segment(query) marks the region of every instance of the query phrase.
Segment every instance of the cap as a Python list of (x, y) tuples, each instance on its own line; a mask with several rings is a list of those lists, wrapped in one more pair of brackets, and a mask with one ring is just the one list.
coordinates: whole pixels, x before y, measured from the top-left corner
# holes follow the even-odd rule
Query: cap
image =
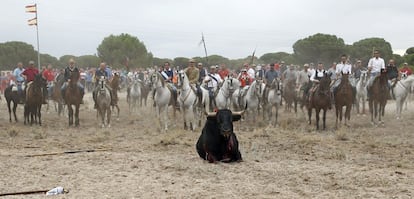
[(29, 65), (34, 65), (34, 61), (29, 61)]
[(196, 65), (200, 66), (204, 65), (200, 62)]
[(189, 59), (190, 64), (191, 63), (195, 63), (195, 60), (193, 59)]

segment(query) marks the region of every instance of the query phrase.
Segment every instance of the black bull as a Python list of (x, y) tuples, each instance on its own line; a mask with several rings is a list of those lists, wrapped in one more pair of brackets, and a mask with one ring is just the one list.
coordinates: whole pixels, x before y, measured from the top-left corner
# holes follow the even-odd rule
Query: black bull
[(200, 136), (196, 145), (197, 152), (201, 158), (207, 160), (211, 163), (218, 161), (227, 162), (242, 161), (241, 153), (238, 148), (238, 141), (236, 136), (233, 131), (233, 121), (237, 121), (240, 120), (242, 113), (232, 113), (229, 109), (219, 110), (217, 113), (208, 113), (207, 120)]

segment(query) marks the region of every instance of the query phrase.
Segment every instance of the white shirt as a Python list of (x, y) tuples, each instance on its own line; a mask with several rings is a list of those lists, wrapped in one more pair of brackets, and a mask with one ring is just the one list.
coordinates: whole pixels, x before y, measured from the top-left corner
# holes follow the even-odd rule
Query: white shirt
[(253, 79), (255, 78), (255, 70), (253, 68), (249, 68), (247, 72), (249, 76)]
[(371, 73), (381, 72), (380, 71), (382, 70), (380, 69), (385, 69), (385, 63), (383, 59), (379, 57), (378, 58), (374, 57), (370, 59), (368, 63), (368, 69), (372, 68), (371, 69)]
[[(218, 84), (222, 82), (222, 80), (219, 74), (215, 73), (213, 74), (209, 73), (211, 74), (206, 75), (204, 79), (205, 82), (207, 82), (207, 87), (211, 88), (215, 88), (219, 85)], [(212, 78), (213, 77), (215, 78)]]
[(350, 64), (344, 63), (340, 62), (342, 63), (338, 63), (336, 66), (336, 73), (337, 75), (341, 74), (341, 72), (344, 74), (351, 74), (352, 66)]
[(324, 73), (327, 72), (323, 69), (321, 70), (317, 69), (319, 70), (314, 70), (310, 78), (311, 81), (313, 81), (317, 80), (316, 77), (317, 74), (317, 77), (324, 77)]

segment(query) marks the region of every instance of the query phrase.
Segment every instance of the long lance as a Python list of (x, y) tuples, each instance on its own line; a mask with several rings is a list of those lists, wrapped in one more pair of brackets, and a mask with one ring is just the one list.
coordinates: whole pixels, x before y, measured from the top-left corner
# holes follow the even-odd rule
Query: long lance
[(250, 66), (251, 65), (254, 63), (255, 50), (256, 52), (257, 44), (252, 54)]
[(204, 48), (206, 61), (206, 62), (208, 66), (208, 55), (206, 47), (206, 45), (203, 33), (202, 34), (202, 40)]

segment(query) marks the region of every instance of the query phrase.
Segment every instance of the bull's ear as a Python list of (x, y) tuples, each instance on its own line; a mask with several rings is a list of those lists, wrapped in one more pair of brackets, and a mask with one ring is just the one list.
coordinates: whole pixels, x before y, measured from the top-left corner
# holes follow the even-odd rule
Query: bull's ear
[(241, 114), (233, 114), (232, 116), (232, 120), (233, 122), (238, 121), (241, 119)]

